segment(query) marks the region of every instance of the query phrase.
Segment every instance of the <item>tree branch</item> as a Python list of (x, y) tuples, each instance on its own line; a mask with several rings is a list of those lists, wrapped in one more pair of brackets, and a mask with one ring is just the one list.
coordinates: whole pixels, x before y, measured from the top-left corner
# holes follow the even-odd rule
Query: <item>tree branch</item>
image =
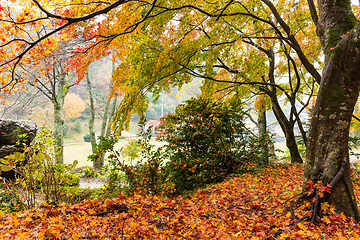
[(309, 7), (312, 19), (316, 27), (317, 27), (319, 19), (318, 16), (315, 5), (313, 0), (307, 0)]
[(303, 52), (299, 44), (292, 33), (290, 28), (281, 17), (279, 13), (273, 4), (268, 0), (260, 0), (263, 2), (268, 6), (276, 19), (284, 30), (288, 36), (289, 41), (292, 43), (294, 49), (299, 57), (300, 61), (301, 61), (308, 72), (313, 76), (316, 81), (320, 84), (321, 79), (321, 75), (320, 74), (313, 65), (309, 61)]
[(45, 13), (48, 18), (51, 18), (64, 20), (68, 22), (69, 23), (74, 23), (83, 21), (88, 20), (102, 14), (106, 14), (107, 13), (113, 9), (125, 3), (130, 2), (130, 0), (119, 0), (108, 6), (100, 10), (96, 11), (84, 16), (75, 18), (67, 17), (50, 13), (50, 12), (43, 8), (40, 3), (36, 0), (32, 0), (38, 7), (41, 11)]

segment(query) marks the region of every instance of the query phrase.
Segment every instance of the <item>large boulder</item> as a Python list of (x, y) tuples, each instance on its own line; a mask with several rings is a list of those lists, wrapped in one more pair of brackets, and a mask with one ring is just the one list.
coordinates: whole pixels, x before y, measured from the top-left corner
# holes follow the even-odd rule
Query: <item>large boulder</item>
[(19, 140), (20, 140), (19, 136), (23, 135), (21, 134), (26, 134), (26, 137), (24, 142), (26, 145), (30, 145), (30, 144), (36, 136), (37, 128), (36, 124), (32, 122), (28, 121), (3, 120), (0, 120), (0, 146), (7, 145), (16, 145)]
[(15, 172), (13, 169), (8, 171), (8, 167), (4, 167), (2, 163), (1, 159), (17, 152), (21, 153), (24, 152), (24, 147), (29, 146), (36, 136), (37, 128), (36, 124), (32, 122), (28, 121), (3, 120), (1, 120), (0, 118), (0, 177), (8, 178), (15, 178)]

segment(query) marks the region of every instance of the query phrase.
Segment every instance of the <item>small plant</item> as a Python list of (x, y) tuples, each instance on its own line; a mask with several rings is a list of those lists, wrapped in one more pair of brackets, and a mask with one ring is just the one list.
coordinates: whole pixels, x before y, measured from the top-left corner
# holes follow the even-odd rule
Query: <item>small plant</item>
[[(117, 150), (114, 149), (114, 145), (117, 141), (117, 137), (111, 136), (103, 141), (103, 145), (98, 145), (97, 151), (92, 155), (87, 158), (93, 160), (105, 152), (109, 152), (110, 177), (107, 190), (112, 191), (116, 191), (120, 189), (124, 189), (131, 192), (134, 191), (139, 190), (154, 194), (162, 192), (162, 184), (161, 169), (164, 165), (163, 162), (166, 158), (165, 153), (162, 148), (156, 148), (150, 143), (151, 135), (151, 128), (144, 132), (144, 125), (145, 121), (141, 121), (138, 126), (143, 130), (139, 135), (141, 139), (132, 141), (128, 143), (129, 148), (124, 152), (124, 148)], [(122, 157), (122, 156), (128, 156), (133, 160), (137, 157), (139, 160), (136, 165), (126, 164)]]
[(83, 172), (84, 176), (87, 178), (95, 178), (99, 176), (99, 173), (94, 170), (95, 169), (89, 168), (88, 167), (84, 169)]
[(27, 209), (35, 207), (39, 200), (43, 198), (47, 202), (60, 202), (64, 201), (64, 189), (69, 186), (79, 186), (80, 177), (71, 174), (69, 170), (75, 167), (77, 163), (75, 160), (73, 164), (54, 164), (53, 142), (52, 133), (43, 128), (37, 136), (38, 140), (34, 145), (24, 147), (24, 153), (16, 153), (1, 159), (3, 166), (12, 167), (20, 177), (14, 181), (4, 181), (1, 185), (1, 189), (12, 196), (13, 202), (10, 204), (15, 204), (16, 209)]
[(103, 190), (101, 189), (80, 188), (76, 187), (66, 187), (64, 190), (64, 196), (63, 201), (68, 203), (75, 204), (81, 202), (85, 200), (97, 198), (103, 194)]
[(89, 133), (86, 133), (83, 137), (84, 142), (91, 142), (90, 135)]
[(16, 197), (13, 197), (19, 195), (17, 191), (19, 190), (16, 188), (8, 188), (3, 185), (7, 185), (7, 183), (3, 180), (0, 184), (0, 212), (10, 213), (20, 211), (24, 209), (24, 207), (21, 201)]
[(133, 161), (139, 157), (140, 155), (141, 148), (140, 143), (141, 142), (135, 139), (131, 139), (133, 140), (128, 140), (127, 143), (123, 149), (122, 147), (122, 152), (121, 152), (123, 156), (128, 157), (130, 160), (130, 165), (132, 165)]

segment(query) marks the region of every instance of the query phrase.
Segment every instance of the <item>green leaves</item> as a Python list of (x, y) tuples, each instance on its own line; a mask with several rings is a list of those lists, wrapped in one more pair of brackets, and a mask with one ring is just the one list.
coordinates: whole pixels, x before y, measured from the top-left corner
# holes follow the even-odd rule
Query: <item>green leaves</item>
[[(167, 143), (165, 146), (170, 154), (170, 160), (164, 168), (164, 173), (167, 179), (174, 183), (174, 187), (178, 193), (202, 186), (207, 184), (221, 181), (231, 174), (245, 172), (257, 166), (256, 164), (264, 164), (265, 162), (260, 155), (267, 143), (266, 139), (258, 138), (254, 138), (249, 129), (244, 125), (245, 117), (245, 111), (239, 106), (233, 103), (213, 101), (208, 99), (201, 98), (197, 99), (192, 98), (176, 108), (175, 114), (170, 114), (164, 117), (158, 129), (159, 132), (158, 139)], [(247, 153), (250, 149), (251, 154)]]

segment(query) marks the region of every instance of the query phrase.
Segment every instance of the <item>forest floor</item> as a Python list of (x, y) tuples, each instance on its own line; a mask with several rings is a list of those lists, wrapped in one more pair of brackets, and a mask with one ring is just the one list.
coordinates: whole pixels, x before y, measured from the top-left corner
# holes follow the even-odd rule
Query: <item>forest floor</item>
[(81, 178), (79, 188), (89, 188), (91, 189), (103, 187), (107, 182), (104, 178)]
[[(92, 189), (99, 188), (103, 187), (108, 181), (108, 179), (104, 176), (101, 173), (101, 171), (94, 169), (96, 168), (85, 166), (81, 166), (71, 170), (74, 173), (81, 173), (80, 180), (79, 188), (88, 188)], [(94, 177), (88, 177), (84, 174), (85, 170), (85, 169), (89, 169), (89, 172), (96, 173), (100, 173), (96, 176)]]
[[(35, 209), (9, 214), (0, 213), (0, 239), (360, 239), (360, 225), (343, 214), (335, 212), (335, 208), (326, 203), (321, 203), (321, 215), (315, 224), (310, 223), (311, 213), (308, 209), (310, 204), (294, 204), (301, 191), (303, 175), (303, 165), (284, 164), (267, 167), (258, 172), (238, 175), (221, 182), (196, 191), (190, 195), (169, 198), (137, 192), (131, 195), (120, 195), (113, 199), (105, 199), (89, 200), (76, 204), (43, 205)], [(360, 194), (359, 180), (359, 171), (353, 171), (354, 192), (359, 200)]]

